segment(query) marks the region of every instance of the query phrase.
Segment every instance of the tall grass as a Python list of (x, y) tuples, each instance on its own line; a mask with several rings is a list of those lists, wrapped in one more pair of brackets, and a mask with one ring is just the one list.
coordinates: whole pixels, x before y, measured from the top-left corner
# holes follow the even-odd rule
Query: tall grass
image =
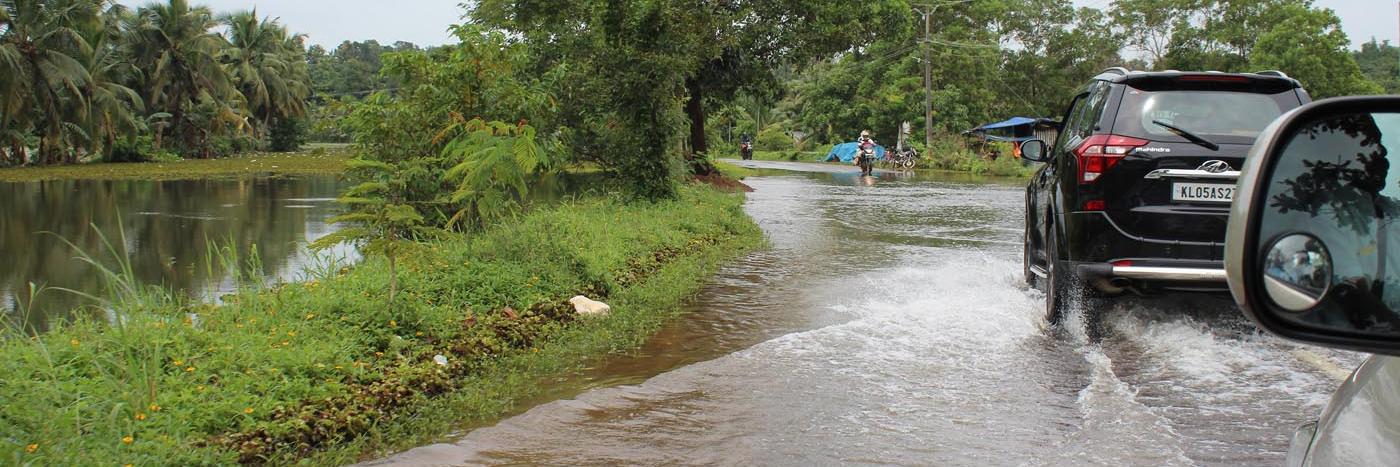
[[(470, 237), (455, 237), (427, 245), (403, 260), (401, 301), (392, 313), (383, 306), (388, 267), (374, 258), (349, 269), (333, 262), (308, 273), (306, 283), (262, 284), (255, 252), (225, 247), (211, 249), (207, 268), (234, 268), (235, 291), (213, 305), (136, 283), (120, 239), (103, 238), (103, 257), (78, 255), (104, 275), (106, 296), (92, 297), (110, 320), (79, 318), (38, 335), (13, 329), (0, 342), (0, 463), (56, 465), (282, 463), (308, 458), (314, 463), (343, 463), (366, 451), (438, 435), (458, 423), (496, 415), (535, 392), (537, 377), (581, 366), (589, 356), (633, 346), (676, 308), (718, 261), (761, 240), (760, 232), (742, 212), (740, 197), (690, 185), (672, 202), (626, 204), (609, 198), (584, 199), (533, 212)], [(605, 320), (574, 321), (563, 300), (580, 293), (611, 301), (616, 312)], [(437, 353), (449, 357), (448, 368), (432, 363)]]

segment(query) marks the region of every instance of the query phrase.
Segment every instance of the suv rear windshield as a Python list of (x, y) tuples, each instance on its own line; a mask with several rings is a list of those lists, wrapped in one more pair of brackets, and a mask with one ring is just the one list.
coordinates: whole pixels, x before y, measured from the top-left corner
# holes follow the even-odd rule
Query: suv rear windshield
[(1293, 91), (1268, 94), (1230, 91), (1178, 90), (1150, 91), (1127, 87), (1112, 132), (1117, 134), (1157, 141), (1183, 142), (1187, 141), (1165, 127), (1152, 123), (1156, 120), (1184, 129), (1215, 143), (1236, 144), (1252, 144), (1264, 127), (1283, 113), (1301, 105), (1299, 98)]

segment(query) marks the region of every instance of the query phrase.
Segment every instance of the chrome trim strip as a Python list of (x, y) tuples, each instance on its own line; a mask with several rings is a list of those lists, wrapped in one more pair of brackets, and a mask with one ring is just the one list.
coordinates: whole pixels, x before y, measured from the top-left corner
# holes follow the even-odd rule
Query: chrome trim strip
[(1031, 273), (1039, 278), (1043, 279), (1048, 277), (1048, 273), (1040, 266), (1036, 265), (1031, 265), (1029, 269)]
[(1135, 279), (1174, 281), (1226, 282), (1227, 277), (1224, 269), (1210, 269), (1134, 266), (1114, 266), (1112, 270), (1114, 276)]
[(1217, 173), (1191, 169), (1158, 169), (1148, 173), (1143, 178), (1147, 179), (1180, 178), (1214, 179), (1223, 180), (1236, 180), (1240, 175), (1241, 171), (1229, 171)]

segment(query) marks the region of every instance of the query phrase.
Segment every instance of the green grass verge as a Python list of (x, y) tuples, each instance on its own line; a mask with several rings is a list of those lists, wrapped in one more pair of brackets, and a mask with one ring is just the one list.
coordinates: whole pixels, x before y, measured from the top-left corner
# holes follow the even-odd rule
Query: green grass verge
[(8, 168), (0, 169), (0, 182), (29, 182), (51, 180), (80, 179), (164, 180), (271, 175), (337, 174), (343, 172), (345, 163), (352, 154), (345, 148), (317, 148), (294, 153), (258, 153), (218, 159), (200, 160), (183, 160), (171, 162), (125, 163), (94, 163), (59, 166)]
[(748, 177), (755, 176), (760, 173), (756, 170), (747, 168), (721, 161), (714, 161), (713, 164), (720, 174), (730, 179), (737, 180), (741, 180)]
[[(684, 186), (677, 200), (651, 204), (592, 198), (534, 211), (513, 222), (470, 237), (454, 238), (425, 246), (401, 262), (399, 301), (391, 310), (386, 303), (387, 266), (376, 258), (353, 268), (320, 270), (313, 281), (261, 289), (251, 286), (217, 306), (175, 302), (165, 294), (140, 294), (140, 298), (112, 305), (116, 323), (76, 322), (39, 336), (8, 335), (0, 344), (0, 456), (9, 464), (198, 464), (246, 462), (338, 464), (440, 438), (454, 427), (492, 420), (541, 391), (540, 379), (577, 370), (596, 357), (633, 348), (678, 311), (723, 260), (762, 243), (761, 232), (742, 211), (742, 197), (701, 186)], [(579, 293), (608, 301), (615, 309), (608, 318), (576, 320), (565, 299)], [(449, 359), (445, 368), (432, 362), (439, 353)]]
[(941, 155), (928, 164), (921, 166), (937, 170), (1000, 177), (1028, 178), (1040, 167), (1036, 164), (1024, 165), (1021, 160), (1008, 155), (1000, 157), (993, 161), (966, 151), (956, 151)]
[(827, 154), (821, 152), (805, 151), (801, 152), (797, 151), (755, 151), (753, 156), (754, 160), (775, 161), (822, 162), (822, 157)]

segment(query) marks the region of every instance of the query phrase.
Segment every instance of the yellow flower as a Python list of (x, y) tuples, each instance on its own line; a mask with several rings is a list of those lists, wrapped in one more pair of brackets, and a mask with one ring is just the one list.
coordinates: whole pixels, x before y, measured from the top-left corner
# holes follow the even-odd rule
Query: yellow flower
[(155, 327), (159, 329), (163, 328), (165, 325), (165, 323), (163, 322), (156, 322), (152, 325)]
[(161, 410), (161, 406), (160, 406), (156, 404), (151, 404), (149, 407), (150, 411), (154, 412), (158, 412)]
[(39, 449), (39, 444), (35, 443), (26, 446), (26, 450), (25, 448), (26, 453), (31, 453), (31, 454), (35, 452)]
[(289, 341), (282, 341), (280, 345), (285, 346), (289, 345)]
[(80, 345), (80, 341), (77, 339), (75, 338), (70, 340), (70, 344), (75, 347)]
[(307, 320), (310, 320), (314, 318), (316, 316), (313, 314), (307, 314), (306, 317)]
[(134, 441), (134, 437), (129, 435), (122, 438), (121, 441), (124, 444), (132, 444)]
[(418, 337), (422, 337), (423, 336), (423, 332), (419, 331), (418, 333), (417, 331), (415, 335)]
[(296, 332), (292, 331), (288, 331), (287, 334), (288, 337), (294, 337), (296, 336)]
[(175, 366), (182, 366), (184, 361), (176, 359), (178, 360), (173, 360), (172, 364)]
[(205, 390), (205, 386), (201, 385), (200, 385), (196, 387), (196, 391), (201, 392), (202, 392)]
[(143, 421), (147, 419), (147, 415), (143, 413), (138, 413), (133, 417), (138, 421)]
[(244, 409), (244, 413), (247, 414), (251, 414), (255, 411), (254, 410), (252, 407), (248, 407)]
[(389, 323), (391, 327), (396, 327), (397, 325), (396, 321), (395, 320), (391, 320)]
[(185, 370), (188, 374), (188, 372), (193, 372), (195, 371), (195, 367), (191, 366), (190, 367), (186, 367)]

